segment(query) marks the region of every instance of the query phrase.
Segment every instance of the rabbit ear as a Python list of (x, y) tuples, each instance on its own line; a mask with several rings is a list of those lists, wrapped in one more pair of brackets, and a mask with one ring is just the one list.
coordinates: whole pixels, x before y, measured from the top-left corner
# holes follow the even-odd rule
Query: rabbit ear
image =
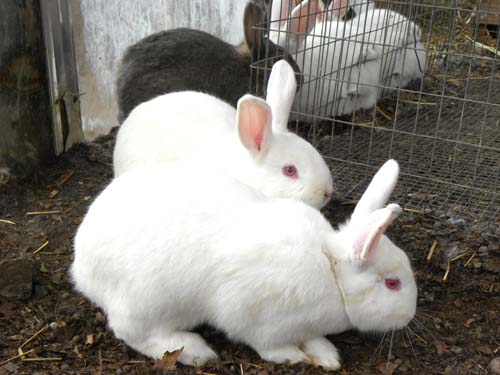
[[(266, 13), (264, 8), (253, 0), (249, 0), (245, 6), (243, 22), (244, 26), (244, 30), (245, 40), (247, 46), (249, 50), (256, 49), (260, 48), (263, 38), (263, 33), (262, 29), (267, 25), (263, 25), (266, 19)], [(258, 26), (254, 29), (254, 25)]]
[(390, 159), (377, 172), (357, 204), (351, 217), (351, 221), (363, 221), (365, 217), (378, 209), (381, 209), (385, 204), (393, 191), (398, 180), (399, 172), (399, 166), (396, 160)]
[(332, 0), (327, 10), (327, 19), (339, 20), (343, 17), (344, 17), (347, 11), (348, 4), (348, 0)]
[(388, 226), (398, 217), (402, 210), (400, 206), (396, 204), (390, 204), (386, 207), (375, 211), (368, 215), (362, 223), (355, 223), (352, 228), (354, 236), (354, 239), (350, 256), (351, 261), (354, 265), (363, 266), (373, 255), (383, 233), (384, 234)]
[(272, 0), (271, 17), (271, 22), (275, 22), (279, 21), (278, 26), (282, 27), (287, 20), (290, 14), (291, 3), (295, 4), (294, 0)]
[(280, 60), (274, 64), (268, 81), (266, 102), (268, 103), (272, 110), (273, 116), (273, 121), (272, 126), (274, 131), (279, 132), (285, 132), (287, 129), (289, 115), (292, 107), (295, 94), (297, 88), (297, 84), (294, 70), (286, 60)]
[(292, 10), (288, 26), (288, 30), (290, 33), (290, 39), (297, 43), (300, 43), (316, 24), (322, 22), (324, 15), (324, 6), (322, 0), (304, 0)]
[(271, 128), (272, 118), (271, 108), (264, 100), (248, 94), (239, 99), (237, 106), (237, 125), (239, 138), (244, 147), (254, 156), (263, 155), (270, 147), (272, 139), (272, 132)]

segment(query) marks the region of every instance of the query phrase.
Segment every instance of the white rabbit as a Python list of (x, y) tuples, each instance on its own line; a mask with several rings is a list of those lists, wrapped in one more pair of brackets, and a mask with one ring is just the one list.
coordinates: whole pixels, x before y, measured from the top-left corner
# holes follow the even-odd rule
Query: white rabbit
[[(327, 21), (326, 12), (313, 15), (307, 21), (291, 23), (285, 27), (296, 35), (296, 42), (300, 47), (294, 57), (304, 76), (302, 88), (295, 98), (294, 110), (302, 113), (325, 117), (350, 113), (358, 109), (372, 108), (376, 104), (378, 90), (380, 67), (380, 53), (371, 44), (371, 40), (357, 33), (357, 25), (350, 22)], [(309, 1), (305, 0), (294, 8), (291, 13), (291, 20), (304, 18), (300, 14), (307, 14), (307, 10)], [(307, 121), (313, 117), (309, 116), (301, 119)]]
[[(288, 21), (280, 22), (279, 27), (290, 35), (288, 42), (296, 52), (294, 57), (304, 76), (304, 82), (294, 104), (294, 110), (308, 115), (300, 119), (308, 122), (315, 116), (325, 117), (348, 114), (360, 109), (370, 109), (375, 105), (379, 97), (386, 94), (394, 87), (405, 87), (412, 79), (421, 78), (425, 64), (425, 51), (421, 42), (421, 33), (419, 28), (405, 17), (395, 12), (384, 9), (374, 9), (374, 2), (361, 1), (333, 0), (325, 12), (322, 0), (304, 0), (292, 10)], [(338, 21), (345, 16), (345, 12), (351, 4), (357, 16), (348, 22)], [(279, 14), (282, 21), (285, 14)]]
[(293, 69), (283, 59), (273, 66), (268, 88), (269, 104), (275, 108), (274, 122), (270, 107), (264, 101), (249, 95), (244, 96), (238, 103), (237, 111), (230, 105), (214, 97), (199, 92), (180, 92), (163, 95), (137, 106), (122, 125), (118, 133), (114, 154), (115, 177), (135, 168), (154, 163), (173, 161), (189, 158), (211, 160), (213, 166), (219, 166), (236, 179), (272, 197), (287, 197), (301, 200), (317, 208), (323, 207), (329, 200), (333, 192), (333, 184), (330, 172), (323, 158), (311, 144), (287, 130), (288, 115), (296, 88), (296, 81)]
[(324, 336), (355, 328), (364, 331), (387, 331), (403, 328), (415, 315), (417, 291), (408, 256), (382, 234), (402, 210), (396, 203), (383, 207), (398, 178), (398, 164), (390, 160), (378, 172), (356, 207), (351, 220), (335, 232), (319, 211), (299, 201), (269, 198), (214, 169), (190, 167), (181, 162), (139, 168), (115, 179), (94, 201), (75, 236), (75, 259), (70, 271), (76, 288), (105, 311), (109, 324), (115, 335), (136, 350), (150, 357), (161, 358), (164, 352), (183, 348), (179, 361), (188, 365), (201, 365), (217, 356), (200, 335), (189, 331), (199, 324), (207, 323), (226, 333), (229, 339), (250, 345), (263, 359), (280, 363), (311, 362), (329, 369), (340, 369), (338, 350)]

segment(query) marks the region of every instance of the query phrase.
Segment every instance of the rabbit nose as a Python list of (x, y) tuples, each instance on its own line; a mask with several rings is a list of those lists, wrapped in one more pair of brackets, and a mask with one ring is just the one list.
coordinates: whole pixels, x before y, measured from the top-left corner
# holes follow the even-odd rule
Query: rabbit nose
[(330, 192), (324, 192), (324, 196), (325, 200), (329, 200), (332, 196), (332, 193)]

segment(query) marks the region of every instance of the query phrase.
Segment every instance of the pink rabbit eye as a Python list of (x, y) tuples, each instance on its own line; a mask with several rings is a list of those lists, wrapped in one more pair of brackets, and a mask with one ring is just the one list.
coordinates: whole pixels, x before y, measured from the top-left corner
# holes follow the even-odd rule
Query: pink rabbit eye
[(392, 290), (397, 291), (401, 288), (401, 282), (399, 278), (395, 278), (393, 279), (385, 279), (385, 285), (388, 289)]
[(291, 178), (296, 179), (298, 178), (298, 174), (297, 169), (294, 165), (287, 165), (282, 168), (282, 173), (286, 176)]

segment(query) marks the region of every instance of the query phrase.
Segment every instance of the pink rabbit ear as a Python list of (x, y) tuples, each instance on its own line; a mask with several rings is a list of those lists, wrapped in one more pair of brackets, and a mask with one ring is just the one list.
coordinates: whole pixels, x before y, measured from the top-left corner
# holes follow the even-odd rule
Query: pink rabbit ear
[(391, 159), (384, 163), (384, 164), (377, 172), (373, 178), (357, 204), (351, 217), (352, 223), (360, 221), (362, 223), (372, 213), (379, 209), (383, 208), (394, 189), (398, 180), (399, 174), (399, 166), (397, 162)]
[(396, 204), (390, 204), (386, 207), (372, 212), (363, 223), (356, 223), (353, 228), (354, 234), (354, 239), (352, 247), (351, 262), (358, 266), (363, 266), (373, 255), (382, 235), (383, 235), (390, 224), (398, 217), (402, 210), (400, 206)]
[(244, 147), (250, 151), (252, 155), (256, 156), (264, 154), (269, 149), (272, 139), (272, 129), (271, 131), (272, 116), (271, 109), (267, 103), (263, 100), (254, 96), (247, 94), (238, 100), (237, 109), (237, 123), (239, 138)]
[(318, 23), (322, 22), (324, 15), (324, 6), (322, 0), (304, 0), (292, 10), (288, 27), (288, 31), (291, 33), (289, 37), (297, 42), (300, 42), (314, 27)]
[(272, 0), (271, 18), (271, 22), (275, 22), (279, 21), (280, 28), (286, 21), (290, 15), (291, 3), (295, 4), (295, 0)]

